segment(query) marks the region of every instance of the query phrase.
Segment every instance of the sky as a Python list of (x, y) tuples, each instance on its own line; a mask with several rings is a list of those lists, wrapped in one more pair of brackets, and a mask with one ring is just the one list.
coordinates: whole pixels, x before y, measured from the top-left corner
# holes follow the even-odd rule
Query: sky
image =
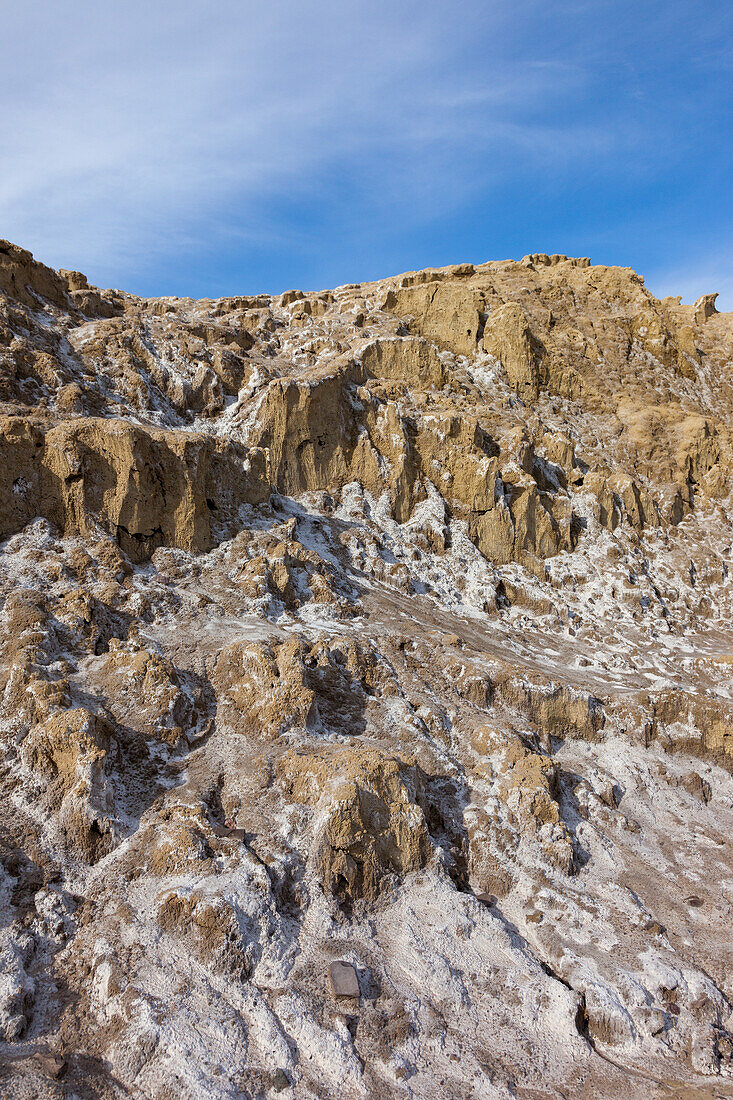
[(52, 266), (83, 270), (95, 285), (118, 287), (143, 295), (207, 296), (329, 287), (431, 266), (558, 252), (636, 268), (656, 295), (680, 293), (685, 302), (717, 289), (720, 308), (733, 309), (733, 5), (730, 0), (575, 0), (445, 0), (256, 0), (128, 0), (124, 2), (27, 0), (3, 9), (0, 78), (0, 233)]

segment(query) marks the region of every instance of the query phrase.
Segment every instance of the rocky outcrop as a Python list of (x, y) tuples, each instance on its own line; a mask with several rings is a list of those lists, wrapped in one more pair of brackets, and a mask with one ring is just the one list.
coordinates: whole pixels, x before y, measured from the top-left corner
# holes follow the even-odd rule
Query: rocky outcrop
[(717, 293), (703, 294), (694, 304), (694, 320), (697, 325), (702, 325), (711, 317), (718, 312), (715, 306), (715, 303), (718, 297)]
[(40, 307), (45, 301), (62, 310), (70, 308), (70, 300), (68, 296), (68, 285), (61, 274), (35, 260), (31, 253), (5, 240), (0, 240), (0, 293), (12, 301), (33, 309)]
[(367, 345), (360, 354), (361, 361), (368, 375), (378, 380), (399, 382), (427, 389), (440, 389), (445, 382), (445, 372), (438, 353), (433, 345), (425, 340), (414, 338), (381, 338)]
[(291, 727), (307, 728), (317, 719), (316, 694), (310, 684), (303, 648), (295, 639), (282, 645), (235, 643), (225, 648), (218, 654), (212, 674), (212, 681), (218, 694), (224, 696), (234, 712), (235, 728), (245, 733), (275, 740)]
[(0, 423), (0, 453), (5, 473), (0, 484), (0, 534), (7, 538), (37, 515), (46, 516), (67, 534), (93, 535), (96, 523), (114, 536), (133, 562), (148, 559), (158, 545), (171, 545), (194, 551), (208, 550), (213, 544), (212, 518), (226, 527), (242, 504), (260, 503), (270, 497), (265, 455), (205, 435), (144, 429), (123, 420), (75, 420), (50, 428), (27, 419), (9, 418)]
[(113, 746), (113, 732), (108, 722), (83, 708), (65, 710), (33, 728), (22, 744), (22, 758), (26, 768), (32, 773), (35, 782), (43, 785), (43, 800), (45, 811), (56, 818), (67, 841), (87, 860), (94, 862), (115, 845), (115, 813), (114, 790), (108, 768), (108, 758)]
[(348, 909), (357, 901), (374, 901), (387, 878), (404, 875), (425, 865), (431, 849), (424, 811), (420, 804), (425, 799), (420, 772), (413, 762), (408, 763), (372, 750), (359, 750), (355, 752), (291, 754), (281, 760), (278, 769), (280, 782), (296, 800), (316, 805), (327, 816), (318, 841), (316, 872), (325, 892), (336, 896)]
[(404, 286), (387, 294), (384, 308), (408, 320), (410, 331), (460, 355), (471, 355), (475, 353), (486, 301), (480, 291), (475, 291), (469, 282), (446, 280), (442, 278), (438, 281), (430, 281), (418, 285)]
[(92, 287), (79, 271), (52, 272), (10, 244), (0, 247), (0, 1084), (2, 1095), (259, 1096), (421, 1096), (553, 1094), (635, 1097), (641, 1088), (722, 1093), (733, 1066), (727, 837), (731, 834), (731, 546), (731, 315), (715, 313), (712, 294), (692, 305), (654, 298), (636, 273), (558, 254), (434, 269), (331, 290), (210, 299), (146, 298)]
[(491, 311), (483, 332), (483, 349), (501, 361), (511, 385), (518, 395), (529, 402), (537, 398), (543, 377), (541, 366), (543, 350), (533, 336), (523, 309), (516, 303), (506, 303)]

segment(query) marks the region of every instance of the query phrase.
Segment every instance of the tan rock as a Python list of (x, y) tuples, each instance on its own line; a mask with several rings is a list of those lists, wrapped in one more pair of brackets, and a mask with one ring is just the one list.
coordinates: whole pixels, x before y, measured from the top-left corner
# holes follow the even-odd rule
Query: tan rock
[(42, 298), (61, 309), (69, 309), (70, 303), (67, 293), (67, 284), (61, 275), (35, 260), (31, 253), (7, 241), (0, 240), (0, 293), (30, 308), (37, 308)]
[(526, 680), (510, 675), (505, 679), (497, 676), (495, 683), (495, 694), (497, 699), (511, 707), (516, 707), (546, 735), (562, 738), (569, 736), (591, 741), (597, 738), (605, 723), (604, 712), (600, 700), (589, 694), (563, 685), (547, 684), (534, 684)]
[(165, 932), (182, 937), (200, 960), (215, 968), (236, 977), (247, 976), (252, 970), (252, 952), (242, 934), (235, 909), (225, 898), (210, 898), (197, 894), (186, 895), (174, 891), (163, 895), (158, 908), (158, 922)]
[(699, 325), (703, 324), (712, 316), (717, 313), (715, 305), (718, 293), (703, 294), (699, 299), (697, 299), (693, 307), (695, 323)]
[(318, 847), (317, 871), (324, 890), (337, 896), (343, 905), (349, 906), (359, 899), (375, 899), (386, 875), (404, 875), (425, 865), (430, 851), (429, 834), (420, 801), (423, 797), (421, 772), (414, 764), (372, 750), (358, 749), (319, 753), (290, 753), (277, 764), (280, 780), (296, 799), (318, 804), (327, 816)]
[(158, 545), (174, 545), (194, 552), (210, 548), (214, 541), (211, 532), (211, 501), (224, 521), (242, 503), (260, 502), (269, 496), (264, 455), (192, 433), (150, 431), (120, 420), (70, 420), (43, 434), (31, 421), (12, 417), (0, 424), (0, 450), (4, 472), (0, 480), (0, 529), (5, 537), (19, 530), (34, 517), (43, 514), (68, 534), (92, 535), (98, 522), (111, 534), (134, 562), (148, 559)]
[(542, 351), (530, 329), (526, 315), (519, 304), (509, 301), (490, 312), (483, 334), (483, 349), (500, 360), (514, 389), (520, 397), (529, 402), (536, 400), (542, 379), (541, 364)]
[(425, 340), (417, 338), (397, 338), (391, 339), (381, 338), (367, 345), (361, 353), (361, 361), (368, 374), (378, 379), (385, 379), (408, 382), (418, 388), (440, 388), (444, 380), (444, 372), (442, 364), (434, 346)]
[(158, 654), (142, 648), (129, 649), (117, 640), (110, 642), (109, 651), (90, 678), (91, 683), (100, 685), (108, 699), (109, 710), (120, 724), (173, 746), (183, 738), (194, 740), (203, 719), (204, 707), (200, 689), (192, 682), (181, 677), (172, 663)]
[(114, 792), (107, 773), (109, 754), (113, 746), (113, 731), (109, 723), (83, 708), (75, 708), (51, 717), (33, 729), (22, 744), (22, 757), (26, 766), (43, 786), (48, 807), (57, 812), (59, 822), (68, 840), (89, 862), (94, 862), (115, 845), (115, 813)]
[(388, 292), (384, 308), (403, 318), (411, 317), (410, 330), (460, 355), (473, 355), (476, 350), (484, 303), (483, 295), (469, 285), (447, 281), (425, 283)]

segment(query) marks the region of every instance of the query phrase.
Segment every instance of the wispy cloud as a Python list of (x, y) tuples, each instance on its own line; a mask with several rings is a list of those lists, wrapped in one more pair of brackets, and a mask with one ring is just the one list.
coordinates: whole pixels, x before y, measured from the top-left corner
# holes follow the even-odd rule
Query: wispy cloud
[[(611, 95), (599, 94), (605, 33), (592, 12), (611, 14), (618, 5), (557, 3), (551, 16), (537, 0), (362, 2), (358, 0), (271, 0), (266, 4), (237, 0), (163, 2), (131, 0), (122, 5), (36, 0), (5, 15), (3, 67), (0, 71), (0, 231), (56, 265), (85, 267), (97, 281), (120, 283), (169, 268), (177, 255), (213, 254), (237, 241), (240, 247), (295, 246), (310, 235), (299, 214), (304, 205), (311, 213), (310, 248), (321, 218), (336, 237), (340, 227), (379, 226), (384, 238), (482, 207), (496, 219), (516, 180), (537, 193), (537, 207), (580, 179), (643, 176), (650, 154), (649, 125), (642, 109), (621, 111)], [(653, 161), (674, 155), (674, 135), (659, 127), (655, 135)]]
[[(0, 208), (4, 230), (60, 261), (63, 253), (111, 271), (138, 262), (141, 250), (174, 246), (224, 203), (236, 201), (232, 220), (240, 225), (280, 190), (318, 186), (332, 171), (363, 164), (356, 181), (377, 180), (386, 200), (398, 200), (416, 216), (415, 197), (426, 191), (432, 209), (442, 187), (448, 204), (476, 181), (470, 169), (476, 141), (482, 157), (493, 146), (504, 154), (492, 170), (504, 172), (513, 151), (531, 147), (555, 154), (562, 135), (518, 116), (542, 97), (582, 84), (582, 76), (555, 65), (513, 66), (496, 57), (479, 82), (475, 68), (461, 73), (458, 65), (471, 33), (458, 7), (372, 4), (219, 3), (204, 11), (198, 2), (177, 4), (172, 20), (161, 5), (105, 6), (75, 3), (68, 21), (55, 3), (32, 4), (26, 19), (16, 16), (15, 44), (2, 80)], [(578, 148), (601, 141), (600, 135), (569, 126), (566, 135)], [(497, 29), (507, 12), (495, 5)]]

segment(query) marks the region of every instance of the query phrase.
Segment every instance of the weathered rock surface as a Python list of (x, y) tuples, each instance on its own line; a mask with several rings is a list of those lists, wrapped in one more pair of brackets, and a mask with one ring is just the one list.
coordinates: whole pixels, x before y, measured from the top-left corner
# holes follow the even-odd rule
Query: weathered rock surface
[(92, 287), (81, 272), (49, 270), (16, 245), (0, 244), (0, 1094), (11, 1096), (250, 1098), (513, 1096), (721, 1097), (732, 1094), (731, 954), (733, 789), (732, 501), (733, 321), (707, 293), (693, 305), (653, 297), (635, 272), (556, 255), (416, 272), (370, 284), (214, 300), (150, 299)]
[(133, 562), (148, 560), (157, 546), (167, 545), (195, 551), (209, 550), (214, 542), (211, 532), (212, 512), (220, 523), (233, 516), (242, 504), (260, 503), (269, 497), (265, 455), (204, 434), (139, 427), (121, 419), (81, 418), (47, 427), (22, 417), (9, 417), (0, 424), (0, 455), (4, 467), (0, 504), (0, 529), (4, 538), (23, 528), (33, 517), (45, 516), (66, 535), (91, 536), (98, 524), (111, 535)]

